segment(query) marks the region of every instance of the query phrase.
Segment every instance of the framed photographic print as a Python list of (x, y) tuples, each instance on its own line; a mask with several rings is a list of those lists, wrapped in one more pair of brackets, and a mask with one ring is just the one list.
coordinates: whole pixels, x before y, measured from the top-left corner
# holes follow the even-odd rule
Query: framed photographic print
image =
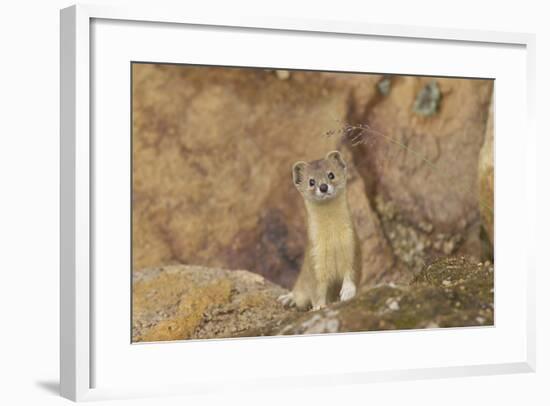
[(485, 32), (341, 22), (188, 17), (184, 10), (161, 14), (152, 9), (117, 9), (76, 5), (61, 11), (61, 394), (74, 400), (216, 391), (233, 385), (239, 388), (341, 383), (533, 371), (534, 367), (534, 269), (530, 245), (534, 206), (533, 164), (533, 36), (528, 34)]

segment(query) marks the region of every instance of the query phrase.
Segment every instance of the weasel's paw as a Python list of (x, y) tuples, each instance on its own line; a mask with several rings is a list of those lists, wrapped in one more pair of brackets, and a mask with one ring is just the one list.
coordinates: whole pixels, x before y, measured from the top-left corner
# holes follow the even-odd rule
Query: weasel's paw
[(277, 299), (283, 306), (288, 307), (292, 307), (296, 305), (295, 299), (293, 294), (294, 293), (290, 292), (282, 295), (277, 298)]
[(324, 308), (325, 306), (326, 308), (326, 304), (319, 304), (312, 306), (312, 309), (310, 310), (315, 311), (320, 310)]
[(356, 295), (356, 287), (354, 283), (349, 281), (344, 281), (340, 293), (340, 301), (344, 301), (348, 300), (352, 298)]

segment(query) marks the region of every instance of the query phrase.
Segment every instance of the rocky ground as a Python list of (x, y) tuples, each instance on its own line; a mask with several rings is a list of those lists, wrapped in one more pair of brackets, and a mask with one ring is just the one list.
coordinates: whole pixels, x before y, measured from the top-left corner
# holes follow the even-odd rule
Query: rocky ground
[(323, 310), (301, 314), (289, 318), (283, 324), (246, 332), (242, 335), (283, 335), (373, 331), (386, 330), (493, 325), (493, 266), (489, 263), (476, 263), (463, 257), (441, 259), (421, 271), (409, 285), (383, 284), (365, 289), (356, 297), (348, 302), (335, 303)]
[(437, 261), (424, 269), (408, 284), (383, 284), (365, 288), (351, 301), (332, 304), (321, 310), (301, 312), (281, 306), (275, 299), (286, 290), (266, 280), (262, 276), (245, 271), (232, 271), (180, 265), (144, 270), (134, 279), (133, 302), (133, 342), (190, 339), (244, 337), (275, 335), (308, 334), (426, 328), (493, 325), (493, 267), (489, 262), (479, 263), (464, 257), (452, 257)]

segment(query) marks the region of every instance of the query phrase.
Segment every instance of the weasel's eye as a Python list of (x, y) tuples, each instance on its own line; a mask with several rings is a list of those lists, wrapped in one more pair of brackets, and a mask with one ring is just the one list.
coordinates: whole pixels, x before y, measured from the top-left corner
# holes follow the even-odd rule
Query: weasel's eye
[(335, 175), (331, 172), (328, 173), (328, 177), (331, 181), (332, 180), (335, 178)]
[(311, 179), (309, 180), (309, 184), (312, 188), (315, 184), (315, 180), (314, 179)]

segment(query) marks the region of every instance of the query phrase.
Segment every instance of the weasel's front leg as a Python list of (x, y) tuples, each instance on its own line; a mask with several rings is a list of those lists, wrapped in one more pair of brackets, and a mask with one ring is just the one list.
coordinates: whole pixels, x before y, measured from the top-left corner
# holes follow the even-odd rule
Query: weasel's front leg
[(346, 276), (343, 281), (340, 293), (340, 301), (344, 301), (348, 300), (352, 298), (356, 295), (357, 290), (356, 286), (354, 282), (350, 276)]
[(328, 284), (326, 280), (322, 280), (317, 282), (316, 296), (315, 300), (313, 302), (313, 306), (312, 310), (318, 310), (325, 307), (327, 303), (328, 288)]

